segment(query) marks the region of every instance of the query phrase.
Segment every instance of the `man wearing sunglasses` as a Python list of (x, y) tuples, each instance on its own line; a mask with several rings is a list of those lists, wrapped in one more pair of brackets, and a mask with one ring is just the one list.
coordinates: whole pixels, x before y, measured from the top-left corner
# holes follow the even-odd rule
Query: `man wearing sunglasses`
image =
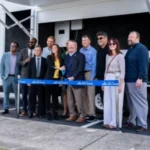
[[(22, 49), (20, 53), (19, 62), (20, 67), (21, 65), (21, 78), (27, 78), (28, 76), (28, 65), (30, 61), (31, 58), (34, 57), (34, 49), (37, 42), (38, 41), (34, 38), (33, 38), (29, 41), (28, 46), (28, 48)], [(21, 85), (22, 87), (22, 98), (23, 110), (21, 114), (19, 115), (22, 116), (26, 116), (27, 114), (27, 104), (28, 106), (27, 102), (28, 88), (29, 87), (25, 84)]]
[[(106, 56), (108, 53), (108, 36), (106, 32), (100, 31), (102, 32), (99, 32), (96, 34), (99, 47), (98, 48), (97, 57), (97, 61), (96, 74), (97, 72), (96, 77), (98, 80), (104, 80), (105, 65), (106, 61)], [(98, 92), (99, 92), (102, 99), (102, 103), (103, 101), (103, 93), (102, 88), (97, 87), (99, 88)]]
[(16, 42), (12, 42), (10, 46), (10, 52), (7, 52), (3, 54), (1, 61), (1, 78), (3, 82), (4, 101), (4, 112), (3, 110), (2, 115), (8, 114), (9, 112), (9, 92), (11, 88), (12, 85), (13, 89), (15, 96), (15, 108), (17, 105), (17, 76), (19, 72), (19, 66), (17, 62), (19, 57), (19, 53), (17, 51), (19, 47), (19, 44)]

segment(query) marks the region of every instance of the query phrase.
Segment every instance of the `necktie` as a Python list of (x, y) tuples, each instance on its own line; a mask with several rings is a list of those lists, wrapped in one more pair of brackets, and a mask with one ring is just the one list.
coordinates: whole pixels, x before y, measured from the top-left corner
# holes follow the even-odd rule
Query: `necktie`
[(32, 50), (30, 50), (30, 58), (32, 58)]
[(36, 74), (38, 78), (40, 75), (40, 58), (37, 58), (37, 73)]

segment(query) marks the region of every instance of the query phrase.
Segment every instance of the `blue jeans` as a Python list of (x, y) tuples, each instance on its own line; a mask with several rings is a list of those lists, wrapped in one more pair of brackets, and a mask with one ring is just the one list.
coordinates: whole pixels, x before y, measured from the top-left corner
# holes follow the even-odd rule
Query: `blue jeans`
[(9, 95), (11, 87), (12, 86), (13, 87), (13, 91), (15, 95), (15, 107), (17, 107), (17, 79), (14, 77), (10, 76), (5, 80), (3, 80), (3, 87), (4, 97), (3, 106), (5, 110), (9, 109)]
[(23, 111), (27, 112), (28, 100), (27, 101), (28, 90), (28, 86), (25, 84), (23, 84), (21, 85), (22, 89), (22, 99)]

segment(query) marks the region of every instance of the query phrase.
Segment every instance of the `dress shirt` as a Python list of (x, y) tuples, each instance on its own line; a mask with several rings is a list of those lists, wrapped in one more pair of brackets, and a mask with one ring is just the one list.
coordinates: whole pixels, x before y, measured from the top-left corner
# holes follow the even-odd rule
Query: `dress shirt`
[(91, 71), (92, 72), (91, 75), (91, 80), (93, 80), (95, 78), (96, 74), (96, 63), (97, 53), (96, 49), (91, 46), (90, 45), (87, 49), (83, 48), (80, 49), (80, 52), (85, 55), (86, 64), (85, 65), (85, 71)]
[(10, 61), (10, 73), (11, 75), (15, 75), (15, 71), (16, 63), (16, 58), (17, 58), (16, 54), (12, 54), (11, 52)]
[(36, 57), (36, 70), (38, 70), (38, 58), (39, 60), (39, 74), (40, 76), (41, 64), (41, 57)]
[(47, 47), (45, 47), (44, 49), (43, 47), (42, 57), (47, 58), (47, 56), (52, 54), (52, 50)]
[(28, 56), (29, 58), (32, 50), (32, 57), (34, 57), (34, 49), (29, 49), (28, 47)]

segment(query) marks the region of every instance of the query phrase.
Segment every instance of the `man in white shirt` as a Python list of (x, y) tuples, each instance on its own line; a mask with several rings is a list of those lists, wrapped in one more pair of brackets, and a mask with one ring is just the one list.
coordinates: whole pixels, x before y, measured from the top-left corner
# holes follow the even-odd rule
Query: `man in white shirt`
[(47, 47), (45, 47), (43, 48), (42, 57), (47, 58), (48, 55), (51, 55), (52, 51), (51, 52), (52, 47), (55, 43), (55, 38), (53, 36), (49, 36), (47, 39)]
[[(20, 67), (21, 65), (21, 78), (27, 78), (28, 76), (28, 65), (30, 61), (31, 58), (34, 57), (34, 49), (37, 42), (38, 41), (34, 38), (33, 38), (29, 41), (28, 46), (28, 48), (22, 49), (20, 53), (19, 62)], [(22, 87), (22, 100), (23, 110), (20, 116), (26, 116), (27, 114), (27, 104), (28, 106), (27, 102), (28, 88), (29, 87), (25, 84), (23, 84)]]

